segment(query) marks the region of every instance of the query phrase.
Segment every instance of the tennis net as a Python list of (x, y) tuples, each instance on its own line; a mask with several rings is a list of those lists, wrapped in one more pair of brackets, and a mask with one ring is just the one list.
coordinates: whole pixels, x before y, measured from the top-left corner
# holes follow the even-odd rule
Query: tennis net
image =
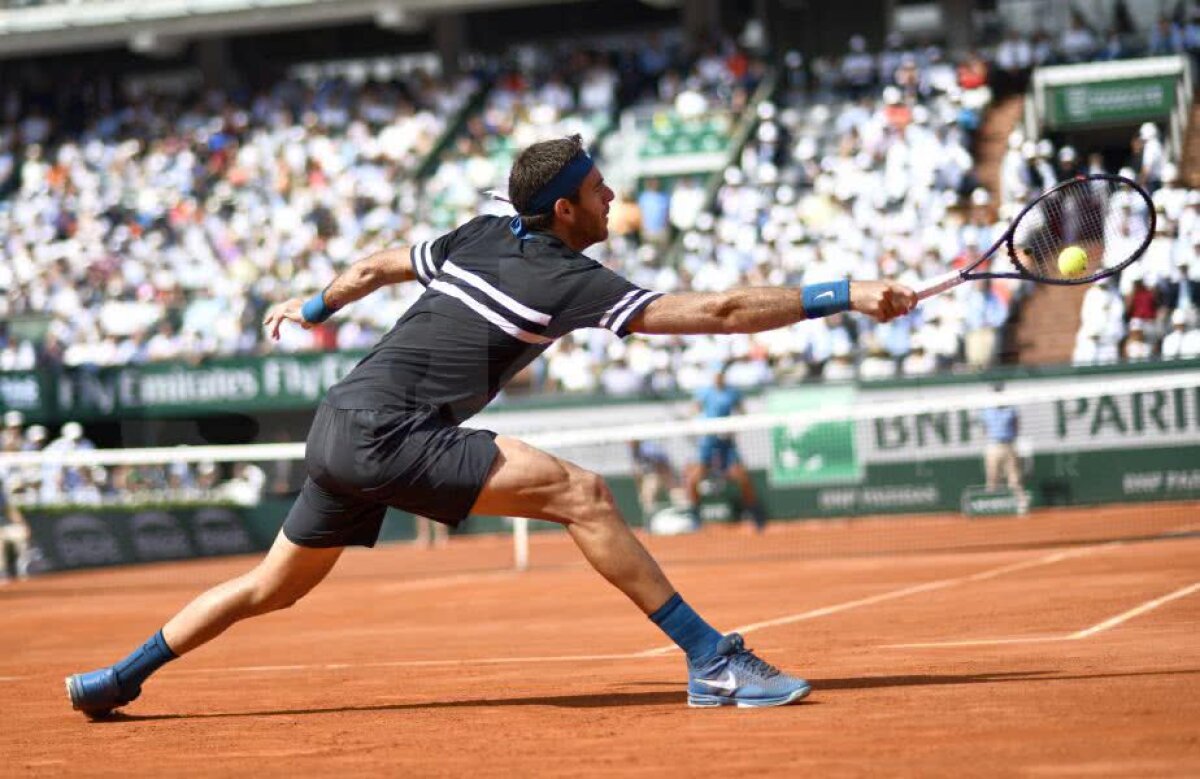
[[(861, 555), (1075, 543), (1193, 531), (1200, 513), (1200, 368), (1177, 371), (1011, 380), (1002, 386), (965, 380), (960, 384), (804, 385), (773, 390), (748, 399), (746, 414), (716, 419), (679, 419), (682, 405), (640, 403), (579, 410), (541, 418), (541, 429), (519, 415), (493, 414), (478, 421), (606, 476), (622, 513), (664, 561), (738, 559), (768, 556)], [(264, 549), (280, 525), (303, 473), (303, 443), (1, 454), (0, 467), (15, 503), (34, 518), (35, 535), (46, 548), (86, 536), (71, 555), (47, 549), (59, 568), (105, 562), (141, 559), (136, 532), (130, 541), (88, 537), (110, 521), (105, 512), (150, 514), (143, 544), (160, 558)], [(485, 566), (535, 567), (579, 562), (578, 555), (555, 525), (504, 518), (472, 518), (464, 526), (465, 535), (493, 534)], [(69, 475), (86, 488), (47, 503), (45, 482)], [(396, 513), (388, 520), (384, 540), (412, 538), (414, 519)], [(84, 550), (88, 543), (106, 548), (105, 554)], [(67, 517), (83, 528), (63, 528)]]

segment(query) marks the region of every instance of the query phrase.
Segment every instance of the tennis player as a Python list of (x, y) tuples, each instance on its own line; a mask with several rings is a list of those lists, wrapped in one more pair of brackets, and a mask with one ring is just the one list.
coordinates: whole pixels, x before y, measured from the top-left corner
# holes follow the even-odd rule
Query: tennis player
[(320, 403), (307, 439), (305, 483), (271, 550), (255, 569), (200, 594), (127, 658), (112, 666), (67, 678), (72, 707), (97, 718), (136, 699), (148, 677), (164, 664), (201, 646), (241, 620), (291, 606), (325, 578), (347, 545), (374, 546), (389, 505), (454, 526), (472, 513), (533, 518), (563, 524), (592, 566), (633, 602), (686, 653), (690, 706), (776, 706), (800, 699), (810, 691), (807, 681), (783, 673), (749, 652), (738, 634), (721, 635), (684, 601), (621, 517), (602, 477), (517, 440), (460, 425), (487, 405), (505, 383), (561, 336), (580, 328), (604, 327), (622, 338), (630, 333), (673, 334), (756, 332), (850, 309), (884, 321), (908, 312), (916, 302), (911, 290), (888, 282), (842, 282), (798, 288), (743, 288), (720, 293), (661, 294), (640, 288), (580, 253), (607, 236), (607, 218), (613, 193), (576, 136), (535, 144), (521, 153), (510, 171), (509, 194), (519, 217), (478, 217), (432, 242), (379, 252), (354, 264), (311, 300), (291, 299), (269, 309), (263, 324), (274, 339), (286, 321), (308, 329), (384, 285), (417, 280), (427, 288), (395, 326)]
[[(690, 504), (689, 510), (693, 523), (698, 527), (701, 521), (699, 509), (701, 483), (710, 475), (732, 479), (738, 487), (741, 498), (741, 510), (750, 516), (757, 531), (762, 532), (766, 525), (766, 514), (759, 500), (748, 470), (742, 462), (734, 436), (709, 434), (702, 437), (699, 444), (698, 460), (690, 465), (685, 476), (687, 493)], [(695, 410), (701, 418), (726, 418), (743, 411), (743, 398), (741, 392), (726, 383), (727, 365), (723, 365), (715, 374), (712, 385), (696, 393)]]

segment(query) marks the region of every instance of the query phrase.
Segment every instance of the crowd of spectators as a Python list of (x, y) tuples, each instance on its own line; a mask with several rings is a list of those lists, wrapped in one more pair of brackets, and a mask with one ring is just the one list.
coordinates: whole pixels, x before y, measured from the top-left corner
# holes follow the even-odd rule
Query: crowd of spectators
[[(0, 319), (33, 314), (51, 316), (42, 344), (28, 344), (0, 333), (0, 358), (7, 367), (107, 365), (254, 353), (262, 349), (261, 312), (268, 303), (294, 291), (320, 287), (346, 262), (411, 230), (417, 190), (412, 173), (477, 86), (471, 79), (440, 80), (416, 72), (395, 81), (358, 83), (336, 78), (313, 83), (290, 79), (258, 94), (239, 95), (214, 90), (188, 98), (131, 94), (102, 105), (81, 134), (63, 134), (50, 117), (23, 104), (20, 93), (11, 90), (0, 105), (0, 191), (9, 194), (0, 204), (0, 238), (7, 261), (0, 268)], [(406, 304), (403, 294), (386, 293), (368, 309), (351, 311), (344, 331), (284, 338), (282, 349), (360, 347), (387, 328)]]
[[(244, 505), (256, 505), (266, 487), (267, 477), (262, 468), (252, 463), (238, 463), (228, 470), (212, 462), (111, 466), (66, 464), (47, 457), (39, 465), (0, 467), (0, 487), (7, 502), (18, 507), (41, 506), (92, 506), (229, 502)], [(92, 450), (96, 447), (86, 436), (79, 422), (64, 422), (55, 438), (51, 438), (46, 427), (39, 424), (27, 424), (21, 411), (7, 411), (0, 420), (0, 453), (21, 452), (44, 452), (50, 455)]]
[[(892, 61), (868, 53), (858, 37), (843, 60), (814, 63), (816, 97), (791, 94), (782, 105), (759, 103), (756, 130), (736, 164), (725, 170), (714, 208), (706, 208), (701, 181), (683, 176), (668, 190), (656, 178), (645, 181), (639, 197), (619, 196), (610, 215), (613, 237), (594, 254), (644, 285), (658, 289), (714, 291), (747, 284), (786, 285), (844, 278), (894, 278), (909, 282), (941, 271), (987, 246), (997, 230), (988, 195), (974, 176), (972, 136), (991, 97), (976, 59), (950, 65), (935, 48), (900, 50)], [(930, 372), (969, 362), (982, 367), (993, 362), (1014, 289), (999, 286), (981, 289), (964, 288), (924, 306), (919, 315), (878, 327), (844, 315), (763, 334), (673, 339), (632, 337), (621, 343), (582, 332), (552, 349), (546, 378), (560, 389), (624, 394), (694, 390), (706, 384), (715, 365), (730, 363), (727, 380), (734, 386), (756, 387), (781, 378), (876, 378)], [(676, 263), (661, 262), (660, 242), (673, 231), (680, 234), (682, 251)], [(787, 65), (797, 71), (803, 63), (793, 56)]]
[[(1057, 149), (1049, 139), (1028, 139), (1014, 131), (1001, 166), (1000, 193), (1003, 211), (1011, 215), (1033, 194), (1079, 174), (1117, 173), (1138, 183), (1152, 193), (1157, 223), (1156, 235), (1145, 256), (1116, 277), (1090, 287), (1084, 297), (1072, 357), (1073, 364), (1086, 365), (1200, 357), (1200, 221), (1200, 192), (1183, 187), (1177, 159), (1172, 159), (1159, 126), (1145, 122), (1131, 141), (1123, 166), (1108, 166), (1103, 154), (1078, 150), (1067, 144)], [(1200, 58), (1200, 15), (1184, 20), (1163, 17), (1142, 35), (1115, 29), (1097, 33), (1076, 17), (1057, 39), (1042, 34), (1029, 41), (1016, 33), (1006, 36), (996, 49), (995, 64), (1000, 89), (1023, 88), (1034, 65), (1106, 61), (1128, 57), (1185, 54)], [(1145, 215), (1128, 214), (1118, 218), (1141, 218)]]
[[(1161, 182), (1152, 185), (1157, 233), (1143, 258), (1115, 277), (1090, 287), (1084, 296), (1073, 358), (1074, 364), (1098, 364), (1144, 361), (1154, 359), (1192, 359), (1200, 357), (1200, 192), (1181, 187), (1177, 167), (1169, 163), (1162, 166)], [(1129, 168), (1119, 172), (1131, 178), (1138, 177), (1139, 171)]]
[[(431, 238), (479, 212), (508, 213), (508, 205), (481, 193), (502, 190), (514, 151), (539, 139), (577, 132), (595, 142), (627, 112), (649, 108), (657, 123), (705, 116), (709, 108), (745, 106), (764, 73), (764, 63), (727, 40), (688, 57), (670, 35), (615, 39), (582, 49), (524, 48), (461, 79), (437, 78), (418, 71), (389, 79), (291, 79), (255, 94), (215, 91), (181, 97), (137, 93), (101, 99), (83, 132), (69, 134), (11, 90), (0, 103), (0, 233), (8, 260), (0, 269), (0, 320), (49, 312), (46, 336), (37, 344), (0, 327), (0, 370), (125, 364), (262, 353), (266, 347), (259, 324), (264, 307), (285, 296), (320, 289), (344, 265), (379, 247)], [(610, 240), (592, 250), (593, 256), (644, 285), (662, 290), (718, 290), (741, 284), (799, 284), (838, 278), (892, 278), (909, 283), (971, 260), (1000, 234), (1015, 204), (1071, 171), (1103, 164), (1038, 139), (1015, 137), (1004, 160), (998, 202), (979, 184), (973, 159), (974, 135), (997, 87), (1035, 62), (1072, 61), (1089, 50), (1069, 31), (1058, 41), (1002, 42), (992, 58), (974, 54), (952, 61), (936, 46), (914, 46), (893, 35), (879, 53), (855, 35), (845, 56), (805, 62), (795, 53), (785, 59), (783, 99), (758, 105), (754, 134), (734, 165), (728, 167), (710, 208), (703, 176), (641, 177), (613, 202)], [(916, 315), (883, 326), (843, 316), (752, 337), (612, 340), (597, 332), (566, 338), (522, 376), (517, 388), (624, 394), (694, 389), (717, 364), (733, 360), (729, 383), (747, 387), (787, 378), (879, 378), (993, 364), (1021, 286), (1000, 282), (965, 286), (927, 302)], [(1179, 188), (1156, 134), (1135, 143), (1136, 174), (1156, 189), (1167, 218), (1139, 283), (1128, 273), (1117, 288), (1098, 287), (1084, 308), (1088, 333), (1113, 317), (1113, 295), (1121, 298), (1124, 323), (1100, 338), (1103, 350), (1128, 340), (1161, 356), (1190, 355), (1197, 289), (1180, 264), (1194, 253), (1195, 196)], [(401, 284), (311, 330), (285, 329), (278, 350), (366, 349), (389, 327), (421, 290)], [(437, 157), (431, 178), (417, 182), (416, 172), (481, 88), (487, 95)], [(1188, 49), (1192, 28), (1182, 27), (1148, 47)]]
[(994, 48), (994, 82), (999, 91), (1007, 93), (1024, 89), (1032, 69), (1036, 66), (1111, 61), (1136, 57), (1187, 54), (1193, 57), (1200, 55), (1200, 12), (1193, 12), (1189, 17), (1162, 16), (1146, 30), (1138, 31), (1130, 18), (1124, 18), (1118, 13), (1110, 27), (1102, 29), (1094, 28), (1081, 16), (1073, 14), (1067, 26), (1056, 36), (1042, 30), (1027, 36), (1016, 29), (1008, 30)]

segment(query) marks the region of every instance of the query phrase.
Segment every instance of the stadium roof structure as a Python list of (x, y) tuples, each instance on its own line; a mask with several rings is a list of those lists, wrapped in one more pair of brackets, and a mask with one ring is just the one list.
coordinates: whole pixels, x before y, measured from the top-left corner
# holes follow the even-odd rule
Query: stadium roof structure
[(42, 5), (0, 10), (0, 58), (128, 45), (134, 51), (148, 55), (173, 53), (189, 40), (227, 34), (316, 27), (326, 24), (347, 24), (373, 21), (381, 27), (401, 31), (414, 31), (423, 28), (432, 16), (458, 12), (560, 3), (564, 0), (56, 0), (49, 0)]

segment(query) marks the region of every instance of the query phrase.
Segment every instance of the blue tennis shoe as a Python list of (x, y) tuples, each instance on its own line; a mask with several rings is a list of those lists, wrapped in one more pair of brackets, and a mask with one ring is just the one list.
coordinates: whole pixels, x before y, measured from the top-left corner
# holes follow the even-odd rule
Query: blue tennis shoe
[(125, 705), (136, 699), (140, 693), (140, 687), (128, 695), (122, 688), (114, 668), (110, 667), (84, 673), (72, 675), (65, 680), (67, 690), (73, 709), (80, 711), (94, 719), (105, 717), (115, 709)]
[(759, 658), (745, 647), (743, 637), (735, 632), (722, 638), (713, 657), (699, 666), (689, 666), (688, 703), (689, 707), (706, 707), (735, 706), (745, 708), (782, 706), (804, 698), (811, 690), (811, 686), (806, 680), (790, 676)]

